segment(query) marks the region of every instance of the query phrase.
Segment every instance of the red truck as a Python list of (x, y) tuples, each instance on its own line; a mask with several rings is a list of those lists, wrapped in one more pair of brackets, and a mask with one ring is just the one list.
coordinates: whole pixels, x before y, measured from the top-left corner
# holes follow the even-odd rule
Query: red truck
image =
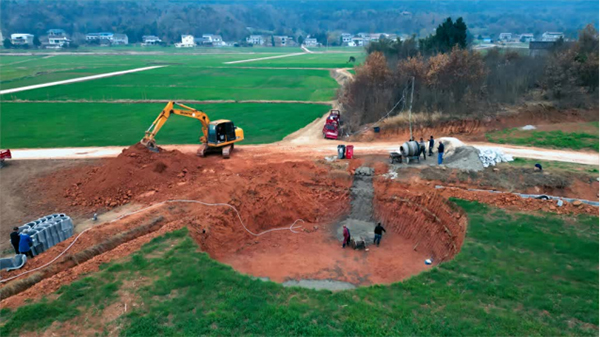
[(331, 110), (329, 115), (327, 118), (322, 132), (325, 139), (338, 139), (339, 134), (340, 114), (339, 110)]
[(12, 158), (10, 150), (6, 149), (8, 150), (0, 150), (0, 167), (2, 167), (6, 164), (4, 162), (5, 160), (6, 159), (10, 159)]

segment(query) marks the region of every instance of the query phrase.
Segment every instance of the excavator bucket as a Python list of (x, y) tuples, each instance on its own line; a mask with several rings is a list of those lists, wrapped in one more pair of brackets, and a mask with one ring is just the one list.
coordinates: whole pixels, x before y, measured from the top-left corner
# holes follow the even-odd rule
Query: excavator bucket
[(140, 143), (146, 147), (149, 150), (156, 153), (159, 153), (159, 149), (155, 142), (153, 141), (144, 142), (143, 139)]

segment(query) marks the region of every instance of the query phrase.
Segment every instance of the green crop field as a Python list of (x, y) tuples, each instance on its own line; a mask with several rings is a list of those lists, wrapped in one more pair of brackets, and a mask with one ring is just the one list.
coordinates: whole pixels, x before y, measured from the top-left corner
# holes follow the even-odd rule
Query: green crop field
[[(457, 200), (458, 204), (467, 211), (470, 221), (464, 246), (455, 259), (402, 282), (337, 292), (282, 287), (278, 284), (253, 279), (211, 259), (197, 247), (184, 229), (154, 239), (131, 257), (103, 265), (100, 271), (61, 288), (56, 294), (35, 303), (29, 303), (15, 310), (1, 310), (0, 331), (1, 336), (16, 336), (29, 331), (40, 333), (51, 327), (73, 326), (103, 335), (116, 331), (123, 336), (273, 335), (348, 336), (410, 335), (493, 336), (534, 335), (559, 336), (598, 336), (599, 313), (598, 270), (598, 217), (544, 214), (534, 215), (508, 212), (476, 203)], [(122, 293), (129, 293), (137, 305), (131, 306), (117, 319), (103, 325), (101, 318), (106, 307), (117, 302)]]
[(20, 99), (25, 100), (88, 100), (93, 101), (123, 99), (139, 100), (152, 99), (175, 100), (179, 99), (200, 100), (281, 100), (326, 101), (333, 99), (338, 86), (335, 80), (331, 78), (328, 72), (323, 70), (287, 70), (283, 71), (274, 69), (240, 69), (196, 67), (180, 65), (172, 65), (167, 67), (112, 77), (64, 85), (49, 87), (3, 95), (2, 100)]
[[(259, 67), (303, 67), (326, 68), (351, 68), (363, 62), (366, 56), (366, 55), (363, 49), (352, 52), (346, 53), (311, 54), (307, 54), (289, 57), (237, 64), (241, 65), (247, 64), (248, 66)], [(348, 62), (351, 56), (355, 58), (355, 62)]]
[[(111, 72), (160, 65), (165, 67), (140, 72), (76, 83), (48, 87), (0, 95), (1, 140), (3, 147), (20, 148), (125, 145), (135, 143), (164, 105), (160, 104), (146, 104), (145, 100), (252, 100), (320, 102), (334, 99), (338, 85), (327, 70), (282, 68), (323, 68), (352, 67), (347, 53), (313, 54), (296, 55), (284, 58), (232, 64), (226, 62), (289, 54), (300, 50), (293, 48), (220, 48), (224, 53), (216, 54), (214, 49), (196, 49), (192, 54), (181, 51), (170, 53), (120, 54), (102, 55), (98, 54), (10, 56), (0, 55), (0, 90)], [(232, 104), (204, 105), (199, 108), (208, 109), (210, 117), (231, 119), (247, 131), (247, 144), (274, 142), (301, 128), (326, 112), (328, 107), (320, 105), (264, 104)], [(176, 121), (169, 123), (161, 133), (162, 144), (196, 143), (199, 129), (190, 121)], [(136, 101), (141, 104), (106, 104), (102, 102), (115, 100)], [(364, 52), (357, 49), (356, 63), (364, 61)], [(97, 52), (114, 52), (119, 48), (101, 49)], [(43, 101), (79, 101), (56, 104)]]
[(168, 65), (178, 68), (174, 71), (186, 71), (180, 66), (203, 67), (225, 66), (224, 62), (279, 55), (281, 54), (231, 54), (209, 55), (195, 55), (174, 54), (170, 55), (59, 55), (51, 57), (33, 56), (0, 56), (0, 89), (7, 89), (80, 77), (104, 73), (157, 65)]
[[(5, 103), (1, 104), (0, 123), (0, 142), (3, 148), (37, 148), (128, 145), (138, 142), (143, 136), (145, 131), (166, 104), (126, 104), (104, 103)], [(327, 112), (331, 108), (325, 105), (303, 104), (233, 104), (224, 104), (188, 105), (206, 112), (212, 120), (223, 118), (232, 120), (238, 126), (244, 129), (246, 139), (243, 144), (269, 143), (281, 140), (287, 135), (303, 127)], [(181, 116), (173, 116), (157, 136), (157, 143), (162, 144), (196, 144), (201, 133), (199, 121)]]

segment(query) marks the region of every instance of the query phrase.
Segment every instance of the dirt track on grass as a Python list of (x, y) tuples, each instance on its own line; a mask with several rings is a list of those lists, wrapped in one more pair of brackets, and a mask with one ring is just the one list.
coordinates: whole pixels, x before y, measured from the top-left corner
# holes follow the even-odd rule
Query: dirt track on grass
[(149, 70), (165, 67), (164, 65), (160, 66), (152, 66), (114, 72), (95, 75), (82, 77), (71, 79), (65, 80), (34, 85), (10, 89), (0, 90), (0, 95), (14, 93), (29, 90), (37, 89), (47, 87), (67, 84), (80, 82), (103, 78), (110, 77), (118, 76), (126, 74)]

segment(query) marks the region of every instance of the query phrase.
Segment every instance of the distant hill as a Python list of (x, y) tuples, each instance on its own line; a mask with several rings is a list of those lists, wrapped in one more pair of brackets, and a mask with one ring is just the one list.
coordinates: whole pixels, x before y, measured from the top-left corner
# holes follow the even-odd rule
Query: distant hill
[(445, 18), (462, 16), (468, 25), (470, 34), (496, 35), (502, 32), (541, 34), (546, 31), (562, 31), (569, 37), (575, 37), (577, 30), (592, 22), (598, 28), (599, 1), (316, 1), (177, 1), (156, 0), (138, 1), (92, 1), (88, 0), (44, 1), (1, 0), (0, 5), (0, 27), (4, 36), (17, 32), (43, 35), (49, 28), (61, 28), (76, 39), (82, 39), (86, 32), (110, 31), (128, 34), (130, 43), (140, 41), (143, 35), (156, 35), (169, 42), (178, 41), (181, 34), (219, 33), (226, 40), (238, 40), (244, 38), (251, 30), (264, 31), (294, 36), (309, 33), (315, 34), (329, 31), (364, 32), (382, 32), (426, 36)]

